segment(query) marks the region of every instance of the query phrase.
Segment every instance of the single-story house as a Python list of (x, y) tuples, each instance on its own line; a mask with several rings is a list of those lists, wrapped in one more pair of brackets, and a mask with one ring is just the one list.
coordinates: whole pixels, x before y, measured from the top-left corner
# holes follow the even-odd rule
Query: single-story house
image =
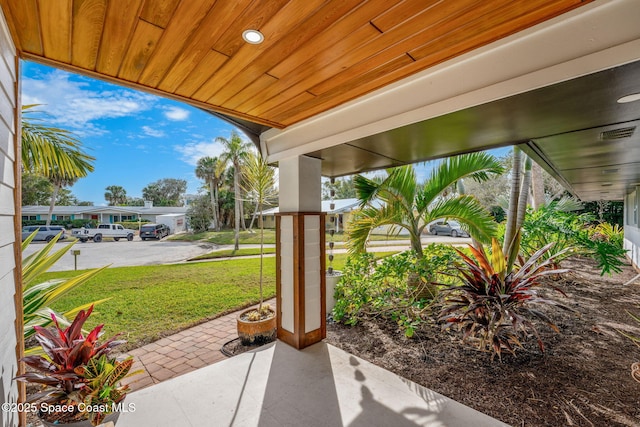
[[(359, 209), (359, 200), (355, 198), (350, 198), (346, 199), (337, 199), (333, 201), (334, 206), (332, 208), (330, 199), (321, 202), (321, 211), (326, 213), (326, 226), (327, 230), (334, 229), (338, 232), (342, 232), (350, 221), (353, 211)], [(276, 228), (276, 216), (279, 212), (279, 207), (275, 207), (262, 212), (262, 219), (264, 222), (264, 228), (272, 229)], [(382, 235), (390, 234), (391, 228), (388, 226), (382, 226), (374, 229), (371, 234)], [(405, 229), (394, 230), (402, 235), (408, 233)], [(375, 199), (374, 204), (379, 202)]]
[[(358, 209), (359, 200), (355, 198), (351, 198), (347, 199), (337, 199), (333, 201), (333, 206), (330, 200), (321, 201), (321, 211), (327, 214), (327, 229), (335, 228), (336, 232), (343, 231), (350, 218), (352, 211)], [(272, 229), (276, 228), (276, 222), (275, 218), (279, 211), (279, 207), (275, 207), (261, 212), (264, 228), (268, 228)]]
[[(185, 214), (188, 207), (154, 207), (151, 202), (147, 202), (144, 206), (55, 206), (52, 213), (52, 220), (73, 220), (84, 219), (88, 221), (96, 221), (100, 223), (113, 223), (127, 221), (145, 221), (156, 222), (157, 215), (180, 214)], [(21, 216), (22, 221), (34, 221), (47, 220), (49, 216), (49, 206), (23, 206)]]

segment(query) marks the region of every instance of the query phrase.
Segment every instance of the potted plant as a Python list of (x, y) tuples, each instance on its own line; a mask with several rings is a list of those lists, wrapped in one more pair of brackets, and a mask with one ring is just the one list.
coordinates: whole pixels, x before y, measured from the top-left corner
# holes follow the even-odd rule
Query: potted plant
[[(260, 262), (259, 285), (259, 303), (258, 308), (245, 311), (240, 314), (237, 319), (237, 331), (243, 345), (262, 344), (275, 340), (277, 332), (277, 326), (276, 313), (269, 305), (264, 303), (263, 292), (263, 260), (264, 230), (262, 216), (260, 213), (259, 223), (260, 233)], [(259, 154), (251, 153), (246, 161), (244, 188), (248, 197), (255, 201), (257, 212), (262, 212), (264, 203), (275, 196), (275, 172)]]
[(59, 325), (56, 315), (52, 315), (53, 326), (49, 328), (36, 326), (36, 337), (46, 356), (35, 355), (21, 359), (31, 370), (19, 376), (15, 380), (37, 385), (40, 389), (28, 397), (27, 402), (38, 408), (38, 415), (45, 426), (59, 426), (90, 427), (105, 422), (116, 422), (120, 411), (124, 409), (122, 405), (129, 386), (119, 384), (129, 373), (134, 360), (130, 357), (120, 361), (109, 355), (115, 347), (124, 343), (115, 336), (103, 342), (98, 341), (102, 333), (103, 325), (99, 325), (85, 335), (81, 329), (93, 310), (93, 305), (87, 310), (81, 310), (70, 325), (64, 329)]

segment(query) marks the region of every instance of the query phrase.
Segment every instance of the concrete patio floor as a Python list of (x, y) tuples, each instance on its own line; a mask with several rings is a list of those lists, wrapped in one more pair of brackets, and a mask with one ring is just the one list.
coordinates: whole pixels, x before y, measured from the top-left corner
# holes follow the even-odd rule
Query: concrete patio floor
[(136, 408), (119, 416), (118, 427), (261, 426), (431, 426), (505, 426), (505, 424), (323, 342), (299, 351), (280, 341), (159, 383), (132, 393), (127, 398), (126, 403)]

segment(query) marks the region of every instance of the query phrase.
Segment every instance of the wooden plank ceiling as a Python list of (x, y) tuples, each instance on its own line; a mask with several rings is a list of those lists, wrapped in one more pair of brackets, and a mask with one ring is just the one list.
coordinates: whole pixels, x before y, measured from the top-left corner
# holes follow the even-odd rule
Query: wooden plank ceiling
[[(206, 109), (272, 127), (283, 128), (349, 101), (410, 75), (564, 13), (588, 2), (579, 0), (327, 0), (217, 0), (0, 0), (4, 12), (22, 57), (178, 99)], [(265, 41), (258, 45), (245, 44), (241, 35), (245, 29), (258, 29), (265, 35)]]

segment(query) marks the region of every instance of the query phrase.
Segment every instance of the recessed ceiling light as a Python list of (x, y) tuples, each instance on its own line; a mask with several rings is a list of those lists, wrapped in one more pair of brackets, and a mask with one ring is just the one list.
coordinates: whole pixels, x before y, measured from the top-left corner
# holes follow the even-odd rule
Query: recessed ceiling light
[(640, 93), (634, 93), (636, 94), (631, 94), (620, 98), (616, 101), (619, 103), (627, 103), (636, 101), (640, 100)]
[(243, 39), (248, 43), (253, 44), (259, 44), (263, 42), (264, 40), (264, 36), (260, 31), (251, 29), (247, 29), (249, 30), (245, 30), (242, 34)]

